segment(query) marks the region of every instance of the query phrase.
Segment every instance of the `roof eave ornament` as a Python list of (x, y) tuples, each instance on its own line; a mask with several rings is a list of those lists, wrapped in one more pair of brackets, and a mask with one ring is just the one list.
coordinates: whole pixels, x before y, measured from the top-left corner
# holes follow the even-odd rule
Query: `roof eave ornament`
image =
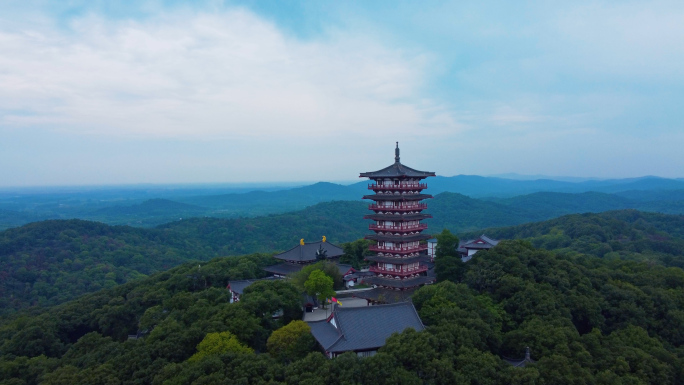
[(400, 161), (400, 151), (398, 146), (398, 142), (396, 142), (395, 155), (395, 163), (399, 163)]

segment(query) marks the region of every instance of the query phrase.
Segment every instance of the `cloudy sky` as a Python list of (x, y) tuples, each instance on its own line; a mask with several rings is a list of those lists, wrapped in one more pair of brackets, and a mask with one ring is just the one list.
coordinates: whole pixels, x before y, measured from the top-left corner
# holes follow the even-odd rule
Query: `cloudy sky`
[(394, 142), (399, 140), (404, 164), (443, 175), (512, 173), (604, 177), (664, 176), (684, 178), (684, 1), (465, 2), (339, 1), (196, 1), (190, 6), (181, 1), (59, 1), (4, 0), (0, 4), (0, 186), (292, 181), (351, 181), (363, 173), (392, 163)]

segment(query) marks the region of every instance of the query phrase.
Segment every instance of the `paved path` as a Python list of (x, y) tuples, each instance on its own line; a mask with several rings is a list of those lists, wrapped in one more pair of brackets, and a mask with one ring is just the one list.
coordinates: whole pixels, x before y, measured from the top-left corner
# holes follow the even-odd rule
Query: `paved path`
[[(321, 309), (323, 308), (315, 309), (313, 312), (307, 313), (305, 311), (303, 319), (306, 322), (317, 321), (326, 319), (330, 314), (331, 310), (331, 306), (329, 304), (327, 309)], [(339, 299), (342, 304), (342, 307), (356, 307), (367, 306), (367, 302), (365, 299), (355, 298), (347, 298), (343, 299)]]

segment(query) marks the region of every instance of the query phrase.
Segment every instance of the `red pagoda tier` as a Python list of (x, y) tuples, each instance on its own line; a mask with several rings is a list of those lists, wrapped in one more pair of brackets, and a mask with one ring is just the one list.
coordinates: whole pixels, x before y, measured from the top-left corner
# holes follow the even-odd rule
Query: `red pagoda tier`
[(369, 178), (373, 182), (367, 187), (375, 193), (362, 197), (375, 202), (368, 207), (373, 213), (363, 218), (375, 221), (368, 227), (375, 233), (364, 238), (376, 241), (377, 245), (372, 245), (368, 248), (378, 254), (365, 258), (373, 263), (370, 269), (375, 275), (364, 280), (365, 282), (376, 286), (376, 290), (360, 296), (372, 302), (393, 302), (408, 299), (407, 293), (424, 284), (434, 282), (434, 276), (428, 273), (429, 269), (427, 251), (427, 245), (420, 242), (431, 238), (431, 235), (421, 233), (428, 227), (420, 221), (433, 216), (421, 212), (428, 206), (420, 202), (433, 196), (421, 192), (428, 186), (420, 181), (431, 176), (435, 176), (435, 172), (418, 171), (400, 163), (398, 143), (395, 152), (395, 163), (378, 171), (361, 173), (360, 177)]

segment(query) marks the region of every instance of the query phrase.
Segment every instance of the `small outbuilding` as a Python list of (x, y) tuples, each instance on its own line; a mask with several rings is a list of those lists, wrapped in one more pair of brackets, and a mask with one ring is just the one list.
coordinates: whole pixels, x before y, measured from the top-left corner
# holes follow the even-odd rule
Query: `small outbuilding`
[(227, 288), (231, 293), (230, 303), (239, 302), (245, 288), (258, 281), (263, 280), (268, 280), (279, 279), (274, 276), (258, 279), (239, 280), (229, 281), (227, 287)]
[(499, 240), (492, 239), (483, 234), (480, 237), (459, 243), (457, 250), (460, 255), (463, 262), (466, 262), (470, 260), (474, 254), (481, 250), (486, 250), (490, 249), (498, 244)]

